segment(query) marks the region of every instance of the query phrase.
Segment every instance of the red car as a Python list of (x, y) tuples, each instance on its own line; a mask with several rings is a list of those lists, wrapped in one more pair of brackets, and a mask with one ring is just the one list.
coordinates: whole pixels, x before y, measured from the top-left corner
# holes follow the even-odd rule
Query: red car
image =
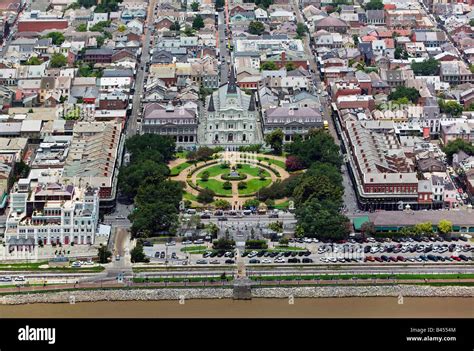
[(401, 262), (405, 262), (407, 260), (402, 256), (397, 256), (397, 260)]

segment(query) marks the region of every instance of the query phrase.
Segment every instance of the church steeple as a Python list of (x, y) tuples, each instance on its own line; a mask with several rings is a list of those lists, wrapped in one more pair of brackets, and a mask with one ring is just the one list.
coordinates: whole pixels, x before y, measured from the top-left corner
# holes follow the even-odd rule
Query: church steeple
[(232, 65), (230, 68), (230, 76), (227, 89), (227, 94), (236, 94), (237, 92), (236, 80), (235, 75), (234, 68)]
[(210, 112), (215, 112), (215, 108), (214, 103), (213, 94), (211, 93), (208, 107), (207, 111)]
[(248, 111), (254, 111), (256, 110), (256, 106), (255, 93), (252, 93), (249, 104)]

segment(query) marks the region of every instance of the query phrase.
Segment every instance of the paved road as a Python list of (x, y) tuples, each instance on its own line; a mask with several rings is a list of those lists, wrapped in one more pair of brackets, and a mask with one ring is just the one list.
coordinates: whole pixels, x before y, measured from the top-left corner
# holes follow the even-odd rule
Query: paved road
[(227, 83), (229, 74), (229, 68), (226, 60), (230, 60), (230, 55), (229, 51), (227, 47), (228, 39), (225, 35), (225, 26), (226, 28), (225, 22), (224, 11), (220, 11), (218, 14), (218, 34), (219, 58), (220, 62), (221, 60), (220, 67), (220, 85)]
[(140, 125), (137, 120), (139, 112), (141, 111), (141, 96), (143, 93), (143, 88), (145, 81), (146, 74), (145, 71), (146, 66), (150, 59), (150, 55), (149, 55), (151, 35), (153, 34), (154, 29), (151, 30), (147, 27), (154, 22), (154, 10), (156, 6), (157, 0), (152, 0), (148, 6), (147, 18), (145, 24), (144, 42), (143, 42), (141, 59), (138, 68), (135, 83), (135, 93), (133, 97), (133, 106), (131, 115), (127, 123), (125, 134), (128, 137), (132, 136), (140, 132)]
[[(310, 45), (309, 35), (307, 32), (303, 39), (304, 49), (309, 61), (310, 68), (312, 71), (312, 76), (314, 84), (317, 90), (321, 89), (321, 94), (316, 94), (320, 100), (321, 106), (323, 109), (322, 116), (324, 120), (328, 121), (329, 131), (338, 145), (340, 145), (340, 141), (337, 134), (336, 129), (331, 116), (332, 111), (330, 105), (331, 101), (324, 95), (324, 91), (319, 72), (315, 55), (314, 55)], [(345, 166), (342, 169), (344, 192), (343, 201), (348, 213), (353, 213), (358, 209), (356, 201), (356, 195), (349, 175)], [(306, 23), (300, 9), (296, 0), (292, 0), (291, 4), (294, 12), (299, 23)]]

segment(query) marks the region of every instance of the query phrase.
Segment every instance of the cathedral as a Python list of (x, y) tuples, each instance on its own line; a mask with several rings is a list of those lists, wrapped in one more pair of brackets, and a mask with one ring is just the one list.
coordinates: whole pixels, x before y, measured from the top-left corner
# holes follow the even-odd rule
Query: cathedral
[(228, 150), (237, 150), (240, 146), (264, 143), (263, 139), (260, 121), (254, 94), (250, 95), (246, 94), (237, 86), (234, 70), (235, 69), (231, 68), (229, 81), (207, 97), (205, 106), (201, 114), (198, 129), (198, 141), (199, 145), (212, 147), (221, 146)]

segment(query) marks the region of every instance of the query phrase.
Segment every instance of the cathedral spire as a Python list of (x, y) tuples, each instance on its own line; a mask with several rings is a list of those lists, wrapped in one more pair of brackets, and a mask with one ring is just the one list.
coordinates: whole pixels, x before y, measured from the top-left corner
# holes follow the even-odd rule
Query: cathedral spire
[(210, 112), (215, 112), (215, 108), (214, 103), (213, 94), (211, 93), (208, 107), (207, 111)]
[(232, 65), (230, 68), (230, 76), (227, 89), (227, 94), (235, 94), (237, 93), (236, 80), (235, 75), (234, 68)]
[(255, 93), (252, 93), (251, 96), (249, 104), (248, 111), (254, 111), (256, 110), (256, 106)]

